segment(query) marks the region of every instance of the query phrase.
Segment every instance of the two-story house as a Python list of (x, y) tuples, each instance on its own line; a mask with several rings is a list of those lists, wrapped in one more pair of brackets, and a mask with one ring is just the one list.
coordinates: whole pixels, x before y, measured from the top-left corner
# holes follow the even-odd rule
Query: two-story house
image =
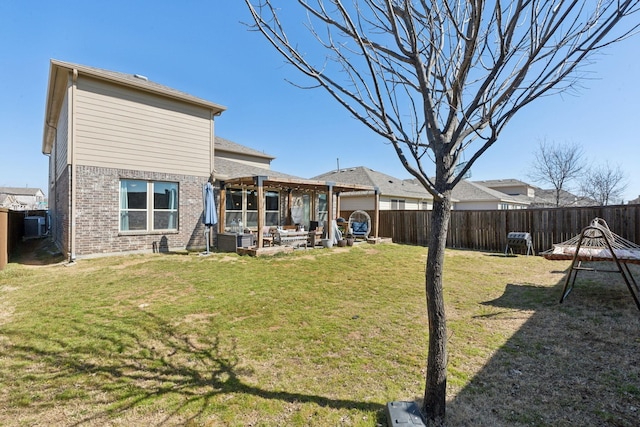
[(140, 251), (203, 248), (206, 242), (203, 222), (203, 187), (208, 181), (216, 186), (219, 216), (216, 232), (224, 232), (240, 223), (254, 232), (271, 225), (323, 223), (332, 216), (334, 198), (349, 191), (367, 191), (375, 197), (374, 187), (364, 185), (342, 185), (331, 182), (304, 179), (269, 169), (272, 156), (215, 136), (214, 121), (226, 108), (219, 105), (153, 82), (143, 75), (120, 73), (52, 59), (48, 84), (42, 152), (49, 157), (49, 206), (52, 219), (51, 234), (56, 244), (71, 260), (92, 255)]
[(51, 59), (47, 94), (42, 152), (49, 157), (49, 206), (52, 216), (51, 232), (55, 242), (72, 260), (81, 255), (155, 249), (183, 248), (191, 246), (203, 246), (202, 203), (202, 185), (211, 179), (214, 168), (214, 121), (226, 108), (219, 105), (153, 82), (141, 75), (120, 73)]

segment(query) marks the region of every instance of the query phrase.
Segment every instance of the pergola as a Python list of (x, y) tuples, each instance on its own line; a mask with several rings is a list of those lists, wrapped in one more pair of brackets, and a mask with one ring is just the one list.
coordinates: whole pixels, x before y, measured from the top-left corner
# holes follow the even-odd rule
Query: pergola
[[(265, 188), (277, 190), (287, 190), (287, 221), (291, 222), (292, 197), (294, 191), (304, 192), (327, 193), (327, 199), (328, 223), (331, 224), (334, 208), (333, 195), (336, 195), (336, 201), (335, 212), (340, 213), (340, 194), (353, 192), (370, 193), (375, 199), (375, 212), (373, 220), (374, 228), (374, 237), (378, 238), (379, 208), (379, 191), (377, 187), (363, 185), (349, 184), (311, 180), (255, 175), (228, 179), (220, 182), (219, 233), (223, 233), (226, 222), (226, 190), (230, 187), (238, 187), (256, 190), (258, 203), (257, 248), (263, 247), (263, 236), (260, 231), (265, 224)], [(327, 231), (329, 239), (334, 239), (333, 227), (329, 226)]]

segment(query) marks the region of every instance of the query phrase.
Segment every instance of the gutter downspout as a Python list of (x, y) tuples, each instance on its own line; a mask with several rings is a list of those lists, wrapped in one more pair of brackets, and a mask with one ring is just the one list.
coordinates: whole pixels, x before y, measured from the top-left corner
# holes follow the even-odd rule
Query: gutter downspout
[(77, 170), (76, 159), (75, 140), (76, 134), (75, 117), (75, 113), (78, 72), (78, 69), (73, 69), (71, 90), (71, 94), (70, 98), (71, 102), (70, 120), (70, 139), (68, 145), (70, 151), (71, 165), (71, 190), (69, 218), (70, 218), (70, 249), (70, 255), (69, 262), (72, 263), (76, 261), (76, 229), (77, 181)]

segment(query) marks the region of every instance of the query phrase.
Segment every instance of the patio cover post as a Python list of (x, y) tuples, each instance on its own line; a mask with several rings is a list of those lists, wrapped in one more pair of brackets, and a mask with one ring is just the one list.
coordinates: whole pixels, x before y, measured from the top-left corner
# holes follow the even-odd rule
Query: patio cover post
[(311, 225), (311, 221), (317, 221), (317, 192), (313, 189), (310, 193), (310, 205), (309, 222), (310, 220), (309, 226)]
[(374, 216), (375, 232), (374, 236), (376, 240), (378, 239), (379, 235), (379, 222), (380, 212), (379, 208), (380, 196), (380, 192), (378, 187), (375, 187), (374, 192), (374, 201), (375, 205)]
[(332, 243), (334, 239), (334, 231), (332, 225), (334, 216), (333, 207), (333, 187), (334, 183), (330, 182), (327, 182), (327, 226), (328, 230), (327, 237)]
[(285, 219), (286, 224), (284, 225), (293, 225), (292, 211), (293, 199), (293, 192), (291, 188), (287, 188), (287, 206), (286, 221)]
[(267, 176), (255, 176), (254, 179), (254, 183), (257, 188), (258, 211), (257, 228), (257, 247), (258, 249), (263, 247), (263, 239), (264, 237), (262, 231), (265, 224), (266, 205), (265, 204), (264, 181), (266, 180)]
[(225, 182), (221, 180), (220, 185), (220, 202), (218, 207), (219, 211), (218, 231), (220, 234), (224, 233), (224, 229), (226, 222), (226, 189)]

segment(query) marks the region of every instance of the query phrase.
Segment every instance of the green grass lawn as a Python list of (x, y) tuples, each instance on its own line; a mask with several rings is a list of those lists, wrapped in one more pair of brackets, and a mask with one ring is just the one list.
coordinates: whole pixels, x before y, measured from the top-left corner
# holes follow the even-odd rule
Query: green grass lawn
[[(387, 425), (383, 410), (388, 401), (419, 399), (423, 393), (427, 340), (424, 281), (426, 248), (389, 244), (361, 245), (351, 248), (315, 249), (274, 257), (240, 257), (233, 254), (155, 254), (80, 260), (75, 265), (11, 263), (0, 273), (0, 425), (366, 426)], [(640, 315), (625, 288), (610, 278), (580, 282), (564, 304), (557, 303), (568, 262), (551, 262), (538, 257), (506, 257), (485, 253), (453, 250), (447, 252), (445, 284), (449, 332), (449, 425), (633, 425), (640, 413)]]

